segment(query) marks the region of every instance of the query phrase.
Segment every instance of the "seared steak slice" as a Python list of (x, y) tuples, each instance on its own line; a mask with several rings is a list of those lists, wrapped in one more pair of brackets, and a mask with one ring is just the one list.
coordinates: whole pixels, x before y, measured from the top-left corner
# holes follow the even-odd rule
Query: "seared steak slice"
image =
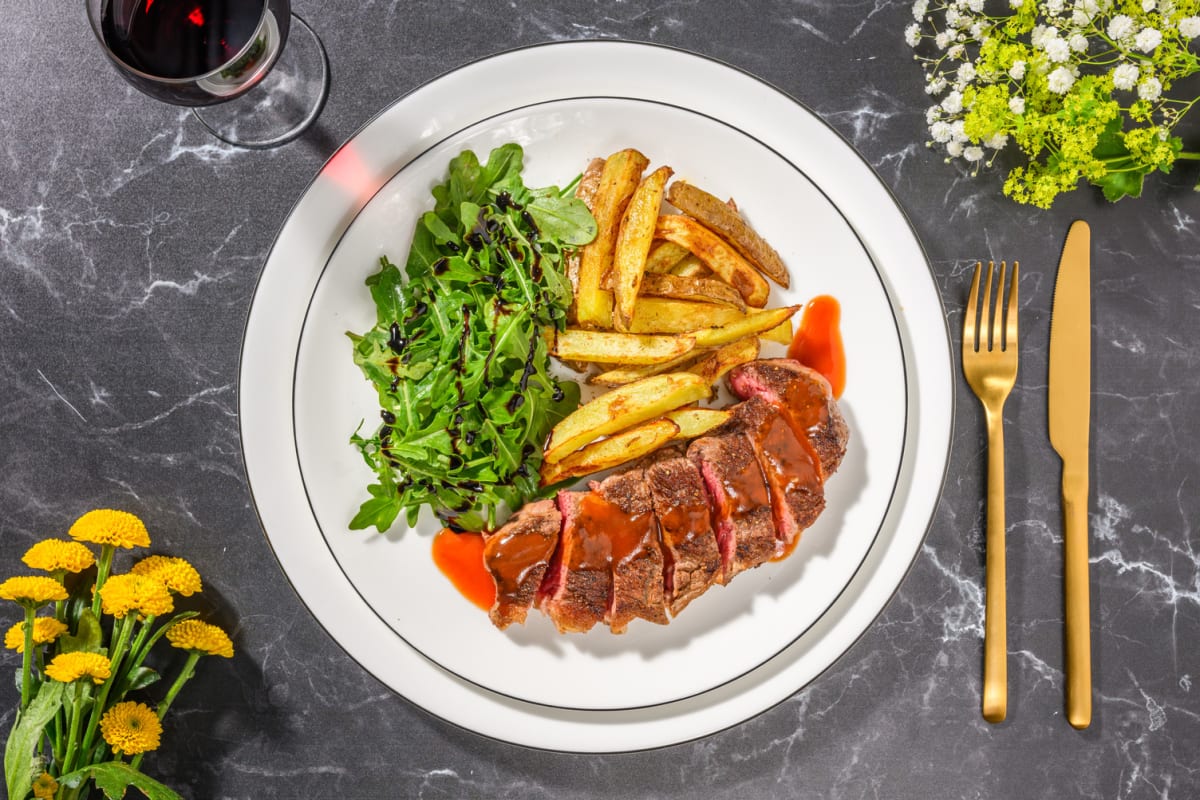
[(676, 615), (720, 578), (722, 569), (721, 556), (710, 520), (710, 508), (702, 477), (697, 467), (676, 447), (659, 452), (645, 468), (646, 481), (651, 493), (659, 527), (664, 557), (664, 588), (671, 615)]
[(822, 375), (792, 359), (770, 359), (750, 362), (736, 368), (730, 373), (729, 382), (734, 392), (745, 399), (758, 395), (784, 411), (798, 436), (806, 438), (811, 443), (821, 462), (823, 480), (836, 471), (845, 453), (849, 435), (848, 427), (833, 397), (830, 385)]
[(664, 597), (663, 558), (651, 495), (643, 470), (636, 466), (592, 484), (593, 491), (611, 505), (603, 525), (611, 546), (612, 596), (606, 620), (614, 633), (623, 633), (632, 619), (641, 618), (660, 624), (668, 623)]
[(563, 519), (560, 542), (537, 593), (537, 605), (555, 624), (561, 632), (585, 632), (604, 619), (609, 609), (612, 581), (609, 557), (611, 550), (605, 522), (610, 504), (594, 493), (564, 491), (557, 495), (557, 503)]
[(490, 618), (498, 628), (503, 629), (513, 623), (524, 623), (538, 588), (542, 581), (558, 542), (563, 517), (551, 500), (540, 500), (526, 505), (502, 527), (488, 537), (484, 547), (484, 562), (496, 585), (496, 599), (490, 611)]
[(724, 431), (728, 426), (722, 426), (720, 434), (703, 437), (692, 442), (688, 449), (688, 457), (699, 469), (711, 501), (712, 521), (722, 559), (722, 583), (726, 584), (741, 571), (758, 566), (776, 554), (776, 538), (768, 489), (749, 439), (741, 430)]
[(800, 532), (813, 524), (825, 506), (822, 473), (819, 457), (806, 437), (798, 436), (779, 408), (765, 400), (758, 394), (735, 407), (733, 416), (727, 426), (741, 428), (755, 452), (769, 491), (773, 520), (777, 537), (776, 556), (789, 552)]

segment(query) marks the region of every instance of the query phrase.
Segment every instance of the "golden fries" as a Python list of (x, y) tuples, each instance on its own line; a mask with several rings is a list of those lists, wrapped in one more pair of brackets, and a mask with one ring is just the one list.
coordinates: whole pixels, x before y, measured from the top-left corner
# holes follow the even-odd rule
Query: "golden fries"
[(666, 241), (658, 241), (653, 244), (647, 258), (645, 269), (645, 273), (663, 273), (672, 271), (689, 253), (682, 245)]
[(691, 351), (696, 343), (694, 337), (686, 335), (676, 336), (622, 333), (568, 329), (556, 333), (551, 353), (561, 359), (597, 363), (610, 363), (632, 365), (658, 364), (671, 361)]
[(747, 304), (759, 308), (765, 306), (770, 290), (766, 280), (736, 250), (714, 233), (692, 218), (682, 215), (660, 215), (654, 233), (656, 237), (676, 242), (686, 247), (715, 273), (741, 293)]
[(605, 393), (584, 404), (562, 420), (553, 428), (544, 453), (544, 461), (554, 464), (562, 460), (573, 451), (598, 438), (609, 435), (662, 415), (666, 412), (707, 397), (711, 394), (711, 385), (693, 373), (670, 373), (650, 377)]
[(633, 308), (641, 283), (667, 181), (673, 173), (670, 167), (662, 166), (641, 181), (631, 197), (623, 215), (614, 247), (612, 273), (612, 288), (614, 297), (612, 323), (617, 331), (627, 331), (632, 320)]
[(745, 311), (747, 307), (742, 297), (734, 288), (719, 280), (700, 277), (691, 277), (669, 274), (657, 274), (651, 273), (644, 275), (640, 291), (643, 296), (665, 297), (686, 300), (712, 301), (736, 307), (741, 311)]
[(747, 315), (741, 319), (724, 325), (695, 331), (691, 333), (695, 338), (695, 345), (699, 347), (709, 347), (725, 344), (775, 328), (796, 313), (802, 306), (795, 306), (760, 311)]
[(620, 221), (626, 206), (649, 162), (644, 155), (633, 149), (625, 149), (606, 158), (591, 209), (597, 224), (596, 238), (582, 249), (576, 298), (576, 320), (585, 327), (608, 328), (612, 321), (612, 296), (601, 289), (604, 278), (610, 269)]
[(667, 362), (649, 365), (621, 366), (606, 370), (589, 378), (588, 382), (594, 385), (600, 385), (613, 387), (620, 386), (655, 375), (673, 371), (690, 371), (689, 367), (697, 361), (707, 356), (707, 351), (697, 351), (693, 350), (680, 357)]
[(689, 372), (699, 375), (711, 384), (716, 384), (725, 374), (738, 365), (751, 361), (758, 357), (759, 351), (759, 340), (754, 336), (747, 336), (724, 346), (701, 359), (688, 368)]
[(680, 440), (692, 439), (706, 434), (713, 429), (729, 420), (732, 415), (731, 411), (724, 409), (714, 409), (692, 406), (669, 412), (663, 417), (677, 424), (679, 431), (673, 439)]
[(731, 202), (727, 204), (705, 191), (686, 182), (676, 181), (670, 186), (667, 200), (681, 211), (693, 217), (727, 241), (754, 266), (784, 288), (789, 287), (789, 275), (779, 255), (741, 216)]
[(745, 315), (730, 305), (665, 298), (643, 297), (636, 302), (632, 329), (634, 333), (683, 333), (698, 329), (719, 326), (742, 319)]
[(688, 253), (685, 257), (678, 262), (671, 270), (672, 274), (678, 275), (684, 277), (706, 277), (712, 275), (712, 271), (698, 258), (694, 254)]
[(669, 418), (660, 418), (646, 422), (584, 447), (556, 463), (543, 462), (540, 474), (541, 485), (545, 486), (570, 478), (590, 474), (615, 467), (641, 457), (678, 438), (682, 427)]

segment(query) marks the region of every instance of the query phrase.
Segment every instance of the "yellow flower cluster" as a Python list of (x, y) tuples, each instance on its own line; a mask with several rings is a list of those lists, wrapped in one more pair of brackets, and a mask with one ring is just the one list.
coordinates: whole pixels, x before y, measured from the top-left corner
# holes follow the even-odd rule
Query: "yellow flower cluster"
[(145, 616), (160, 616), (171, 612), (174, 607), (173, 599), (165, 584), (155, 578), (131, 573), (111, 576), (100, 589), (101, 608), (104, 613), (120, 619), (131, 613), (136, 613)]
[(45, 669), (46, 676), (60, 682), (69, 683), (89, 677), (96, 684), (102, 683), (111, 676), (111, 661), (101, 653), (77, 652), (58, 654)]
[(66, 589), (60, 582), (52, 578), (41, 576), (19, 576), (10, 578), (0, 584), (0, 599), (15, 601), (23, 605), (40, 605), (55, 601), (65, 600), (69, 597)]
[(174, 647), (207, 655), (214, 655), (229, 658), (233, 658), (233, 647), (229, 636), (219, 627), (194, 619), (179, 622), (167, 630), (166, 637)]
[(53, 573), (58, 572), (79, 573), (95, 564), (95, 556), (89, 548), (78, 542), (55, 539), (47, 539), (34, 544), (25, 554), (22, 559), (25, 564), (31, 568)]
[[(68, 630), (67, 625), (51, 617), (42, 617), (36, 619), (33, 626), (32, 638), (35, 645), (40, 645), (52, 642)], [(24, 653), (25, 631), (25, 622), (19, 622), (9, 628), (4, 637), (4, 646), (19, 653)]]
[(186, 597), (202, 591), (202, 582), (199, 574), (191, 564), (182, 558), (153, 555), (144, 559), (133, 566), (131, 572), (135, 574), (147, 576), (161, 581), (171, 591)]
[(98, 509), (87, 512), (72, 525), (68, 532), (72, 539), (103, 545), (109, 545), (128, 549), (136, 547), (149, 547), (150, 541), (147, 529), (143, 522), (133, 514), (124, 511), (108, 509)]
[(133, 755), (158, 749), (163, 726), (154, 711), (144, 704), (131, 701), (125, 701), (115, 705), (104, 714), (99, 724), (103, 737), (116, 755)]
[(43, 772), (34, 779), (31, 787), (33, 792), (33, 796), (39, 800), (47, 800), (54, 797), (58, 790), (59, 785), (55, 778), (48, 773)]

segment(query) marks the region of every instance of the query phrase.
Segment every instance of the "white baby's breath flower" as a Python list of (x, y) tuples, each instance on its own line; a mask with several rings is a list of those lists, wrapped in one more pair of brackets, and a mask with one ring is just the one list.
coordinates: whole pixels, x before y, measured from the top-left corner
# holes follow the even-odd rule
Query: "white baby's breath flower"
[(977, 20), (971, 24), (968, 30), (969, 33), (972, 38), (979, 40), (981, 45), (986, 44), (988, 40), (988, 37), (983, 36), (984, 30), (984, 26), (983, 22)]
[(957, 8), (951, 7), (945, 11), (945, 23), (948, 28), (958, 28), (961, 20), (961, 15)]
[(963, 155), (964, 159), (969, 162), (977, 162), (983, 159), (984, 151), (980, 146), (969, 146), (964, 148)]
[(961, 111), (963, 107), (962, 102), (963, 97), (960, 91), (955, 90), (950, 92), (942, 102), (941, 107), (946, 113), (955, 114)]
[(915, 1), (912, 7), (912, 14), (915, 20), (922, 21), (927, 13), (928, 7), (928, 0), (915, 0)]
[(1137, 82), (1139, 75), (1139, 68), (1135, 65), (1130, 63), (1126, 63), (1118, 66), (1112, 71), (1111, 75), (1114, 87), (1118, 89), (1127, 91), (1133, 89)]
[(1144, 52), (1149, 53), (1153, 52), (1162, 42), (1162, 35), (1160, 31), (1154, 28), (1148, 27), (1141, 30), (1137, 35), (1135, 39), (1135, 44), (1138, 49)]
[(1092, 17), (1085, 11), (1079, 8), (1075, 8), (1072, 14), (1072, 24), (1078, 27), (1083, 27), (1090, 24)]
[(956, 44), (947, 49), (947, 57), (953, 60), (956, 60), (962, 58), (965, 52), (965, 47), (961, 44)]
[(928, 108), (925, 115), (926, 121), (926, 125), (931, 127), (934, 123), (940, 119), (941, 115), (941, 107), (936, 105)]
[(936, 47), (940, 50), (944, 50), (949, 47), (952, 41), (952, 37), (950, 33), (946, 31), (942, 31), (937, 34), (934, 39)]
[(1011, 111), (1017, 115), (1022, 115), (1025, 110), (1025, 99), (1022, 97), (1011, 97), (1008, 104)]
[(970, 62), (966, 62), (959, 67), (957, 74), (959, 81), (963, 83), (969, 83), (975, 79), (976, 75), (976, 67)]
[(962, 143), (958, 141), (952, 141), (946, 144), (946, 150), (950, 157), (955, 158), (960, 157), (963, 153), (964, 147)]
[(1152, 102), (1158, 100), (1161, 95), (1162, 86), (1160, 81), (1156, 78), (1150, 76), (1138, 84), (1138, 94), (1141, 99)]
[(1156, 0), (1143, 0), (1141, 5), (1143, 12), (1148, 13), (1154, 11), (1157, 6)]
[(1136, 26), (1132, 18), (1124, 14), (1120, 14), (1113, 17), (1110, 21), (1107, 28), (1107, 33), (1110, 38), (1114, 40), (1120, 40), (1125, 38), (1134, 34)]
[(965, 132), (965, 121), (961, 119), (958, 119), (951, 123), (951, 136), (954, 141), (961, 143), (966, 143), (969, 139)]
[(934, 141), (938, 143), (946, 143), (950, 141), (952, 137), (951, 128), (950, 124), (943, 121), (936, 121), (930, 128), (930, 134)]
[(996, 133), (984, 140), (984, 145), (990, 149), (999, 150), (1006, 146), (1009, 138), (1007, 134), (1000, 133)]
[(1010, 68), (1008, 74), (1014, 80), (1019, 81), (1024, 78), (1026, 70), (1026, 62), (1023, 60), (1016, 60)]
[(1053, 63), (1062, 63), (1068, 60), (1070, 56), (1070, 47), (1067, 41), (1060, 38), (1052, 38), (1045, 42), (1044, 48), (1048, 58)]
[(1190, 16), (1180, 19), (1178, 26), (1179, 31), (1182, 36), (1189, 39), (1195, 38), (1200, 35), (1200, 17), (1196, 16)]
[(985, 0), (967, 0), (967, 6), (971, 12), (978, 13), (982, 12), (985, 4)]
[(928, 95), (940, 95), (947, 87), (947, 82), (941, 78), (937, 78), (928, 83), (925, 90)]
[(1045, 5), (1045, 9), (1048, 14), (1053, 16), (1057, 16), (1062, 14), (1064, 10), (1065, 4), (1064, 0), (1046, 0)]
[(1064, 94), (1069, 91), (1075, 81), (1075, 76), (1071, 70), (1063, 65), (1050, 72), (1048, 76), (1048, 87), (1050, 91), (1059, 94)]
[(1010, 7), (1014, 9), (1018, 9), (1022, 7), (1024, 3), (1023, 0), (1009, 0)]
[(1031, 32), (1031, 44), (1038, 49), (1044, 49), (1047, 41), (1057, 37), (1057, 29), (1053, 27), (1042, 25), (1037, 25)]
[(1087, 37), (1080, 33), (1076, 32), (1069, 37), (1068, 42), (1071, 50), (1075, 52), (1080, 53), (1087, 51), (1089, 45)]
[(919, 24), (914, 22), (907, 27), (904, 32), (905, 40), (909, 45), (911, 47), (915, 47), (919, 44), (921, 36)]

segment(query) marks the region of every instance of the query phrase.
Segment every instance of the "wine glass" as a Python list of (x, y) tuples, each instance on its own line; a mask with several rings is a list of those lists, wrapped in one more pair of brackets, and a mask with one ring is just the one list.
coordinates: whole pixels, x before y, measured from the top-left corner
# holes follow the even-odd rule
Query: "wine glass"
[(303, 133), (320, 113), (329, 90), (329, 66), (324, 47), (313, 29), (291, 10), (289, 0), (86, 0), (88, 16), (95, 34), (120, 74), (141, 92), (168, 103), (192, 107), (193, 115), (215, 136), (229, 144), (253, 148), (268, 148), (288, 142)]

